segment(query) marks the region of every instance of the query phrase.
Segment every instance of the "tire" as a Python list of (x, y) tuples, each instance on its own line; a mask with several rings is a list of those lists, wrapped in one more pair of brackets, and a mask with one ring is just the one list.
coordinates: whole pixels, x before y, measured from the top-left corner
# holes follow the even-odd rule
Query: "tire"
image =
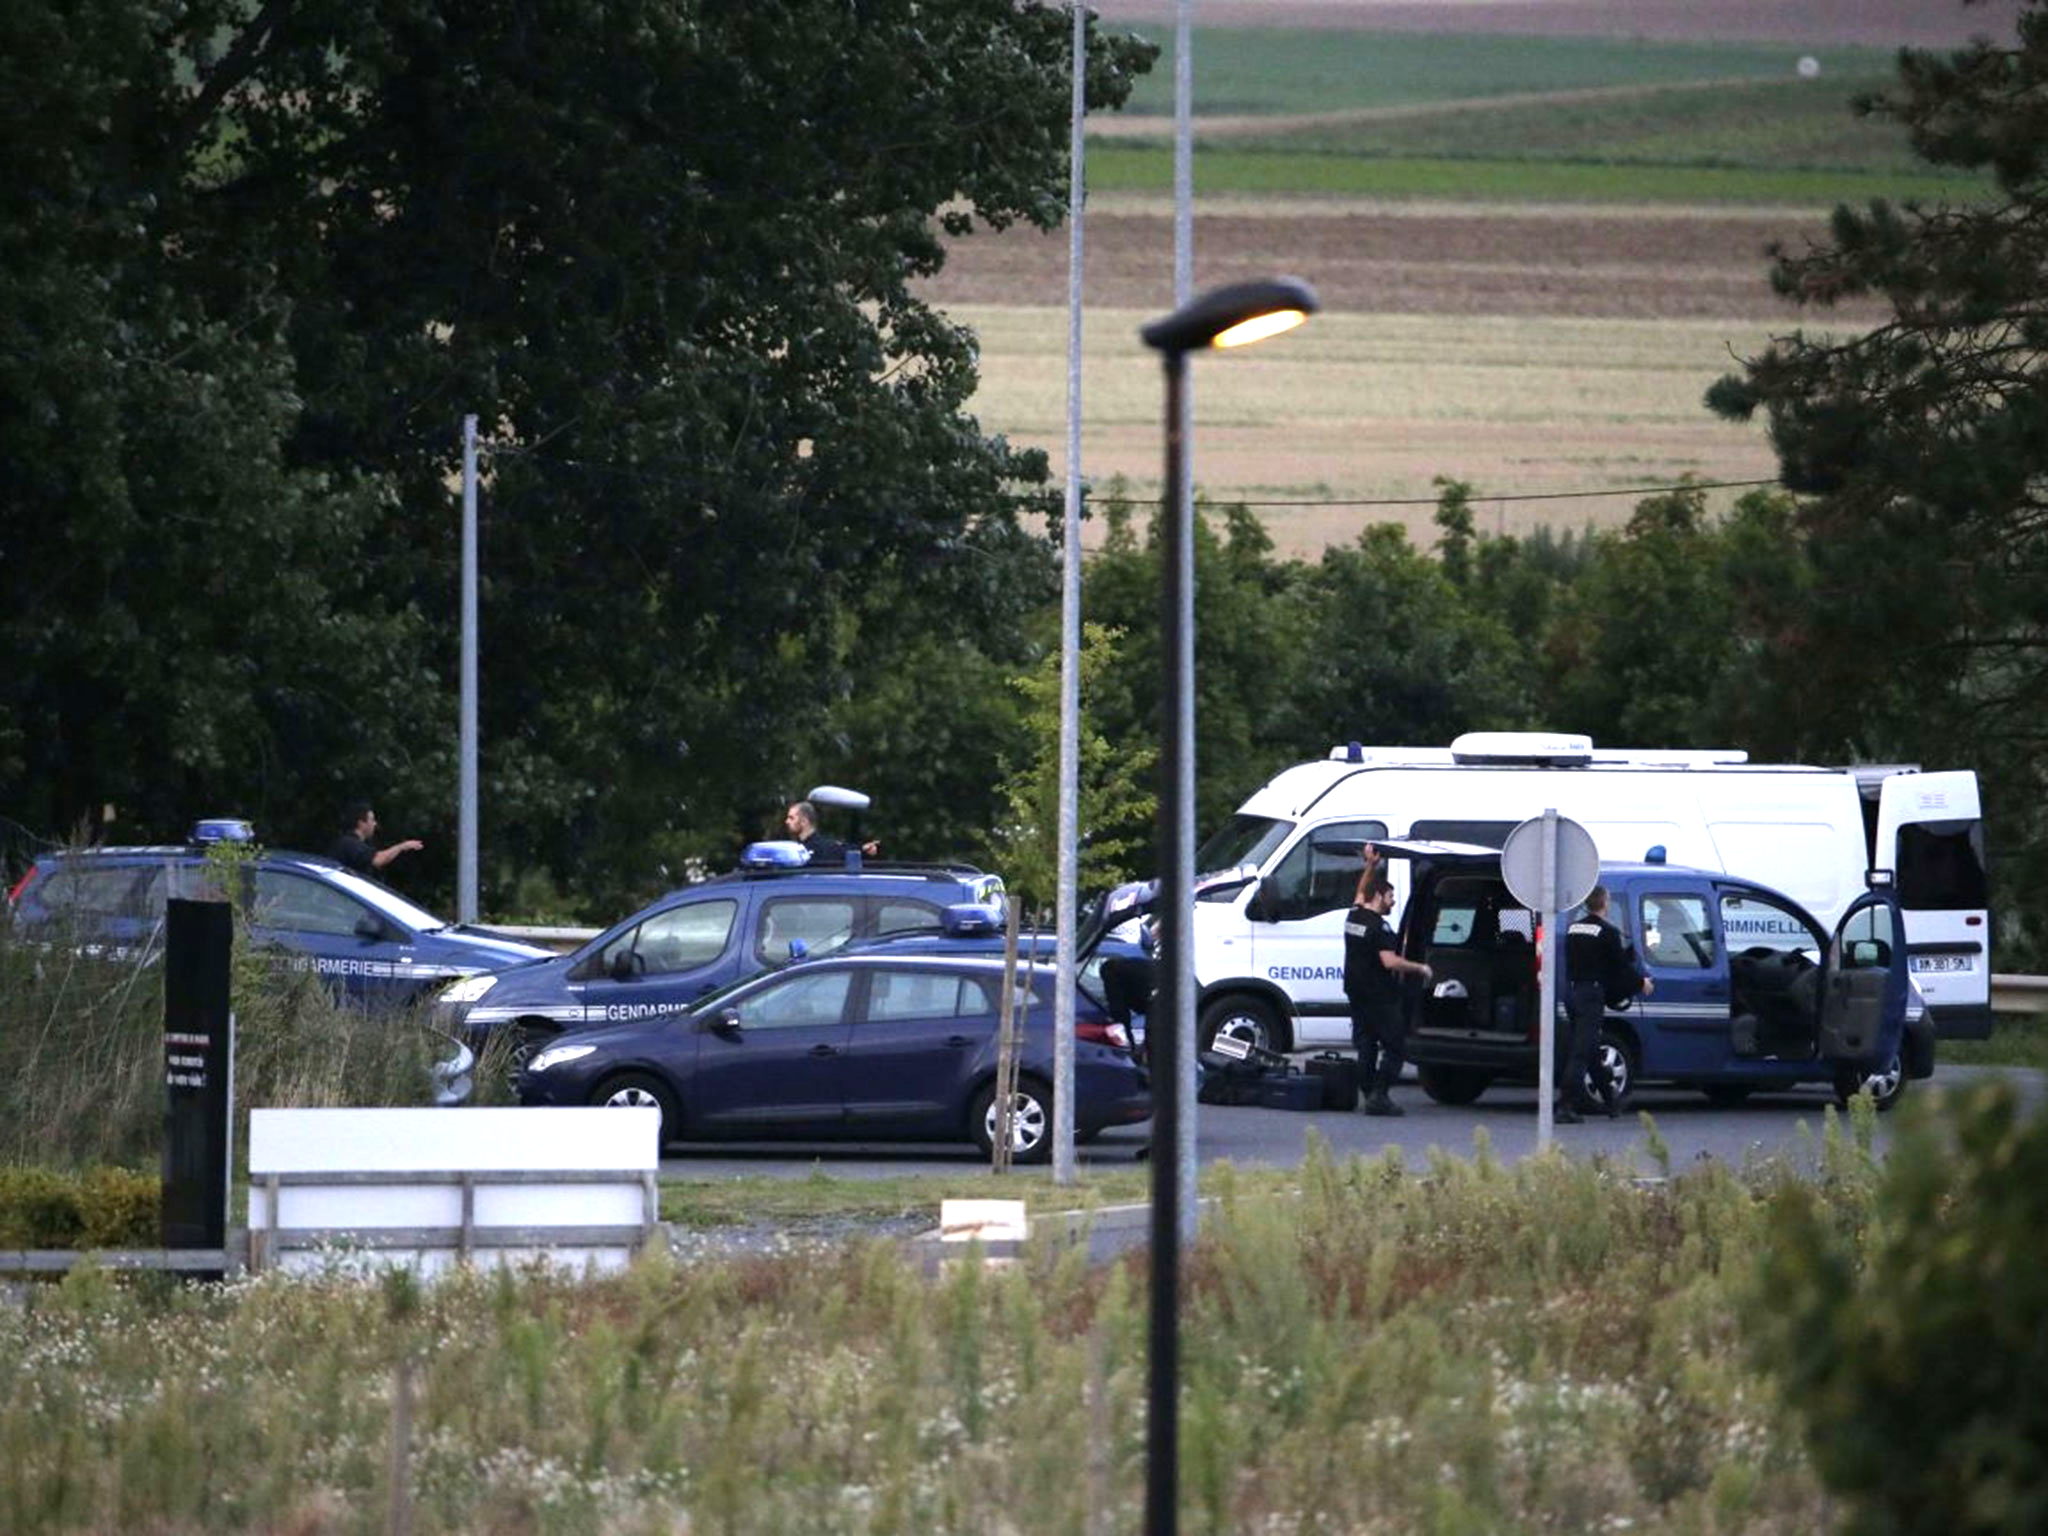
[(595, 1107), (657, 1107), (661, 1115), (658, 1146), (665, 1146), (680, 1133), (680, 1111), (674, 1096), (667, 1084), (649, 1074), (635, 1072), (623, 1074), (604, 1080), (592, 1091), (588, 1102)]
[(1838, 1069), (1835, 1080), (1835, 1093), (1838, 1105), (1844, 1109), (1857, 1093), (1868, 1087), (1879, 1113), (1893, 1109), (1904, 1094), (1907, 1080), (1907, 1071), (1902, 1052), (1895, 1051), (1884, 1068), (1874, 1072), (1848, 1067)]
[[(1635, 1043), (1626, 1036), (1610, 1030), (1603, 1030), (1597, 1049), (1600, 1061), (1605, 1064), (1614, 1088), (1616, 1111), (1625, 1111), (1629, 1106), (1640, 1076), (1640, 1057)], [(1598, 1104), (1603, 1101), (1589, 1072), (1587, 1081), (1580, 1087), (1586, 1103)]]
[(479, 1055), (480, 1064), (488, 1062), (502, 1065), (506, 1083), (516, 1099), (518, 1077), (528, 1060), (558, 1039), (561, 1032), (548, 1025), (525, 1023), (503, 1025), (504, 1037), (501, 1041), (498, 1031), (493, 1031)]
[(1283, 1053), (1288, 1049), (1287, 1031), (1272, 1006), (1258, 998), (1239, 993), (1215, 998), (1203, 1006), (1199, 1014), (1197, 1031), (1198, 1051), (1209, 1051), (1216, 1036), (1229, 1035), (1245, 1040), (1256, 1048)]
[(1425, 1094), (1434, 1102), (1448, 1106), (1465, 1106), (1477, 1101), (1492, 1081), (1490, 1075), (1479, 1069), (1439, 1066), (1417, 1066), (1417, 1075)]
[[(1015, 1165), (1046, 1163), (1051, 1157), (1052, 1099), (1050, 1088), (1037, 1078), (1026, 1075), (1019, 1078), (1012, 1096), (1012, 1129), (1011, 1160)], [(969, 1136), (985, 1158), (993, 1156), (996, 1132), (996, 1093), (993, 1081), (981, 1087), (972, 1101), (968, 1122)]]
[(1733, 1108), (1744, 1104), (1756, 1090), (1757, 1084), (1745, 1082), (1705, 1084), (1701, 1090), (1710, 1104), (1718, 1108)]

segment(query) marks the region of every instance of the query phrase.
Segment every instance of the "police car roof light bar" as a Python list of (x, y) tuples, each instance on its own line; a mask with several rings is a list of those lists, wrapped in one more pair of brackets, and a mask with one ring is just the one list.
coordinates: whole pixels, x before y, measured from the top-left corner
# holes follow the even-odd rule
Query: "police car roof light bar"
[(245, 819), (218, 817), (201, 819), (194, 824), (189, 835), (189, 841), (197, 847), (222, 842), (246, 843), (256, 841), (252, 823)]

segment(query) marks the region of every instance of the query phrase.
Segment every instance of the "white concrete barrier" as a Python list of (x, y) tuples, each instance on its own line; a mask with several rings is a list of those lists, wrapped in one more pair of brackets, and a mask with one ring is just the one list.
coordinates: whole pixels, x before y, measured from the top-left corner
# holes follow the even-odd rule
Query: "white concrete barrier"
[(321, 1269), (344, 1259), (408, 1265), (427, 1275), (483, 1256), (500, 1262), (548, 1261), (575, 1267), (621, 1267), (656, 1231), (659, 1112), (651, 1108), (381, 1108), (377, 1109), (256, 1109), (251, 1112), (249, 1147), (249, 1269)]

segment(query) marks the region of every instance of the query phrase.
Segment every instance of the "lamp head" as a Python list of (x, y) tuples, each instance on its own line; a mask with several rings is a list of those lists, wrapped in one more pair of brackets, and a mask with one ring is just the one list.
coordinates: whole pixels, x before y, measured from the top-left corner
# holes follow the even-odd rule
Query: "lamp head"
[(1141, 336), (1147, 345), (1168, 354), (1181, 353), (1204, 347), (1231, 347), (1249, 344), (1299, 325), (1320, 307), (1312, 288), (1300, 278), (1283, 277), (1225, 285), (1198, 296), (1179, 309), (1142, 327)]

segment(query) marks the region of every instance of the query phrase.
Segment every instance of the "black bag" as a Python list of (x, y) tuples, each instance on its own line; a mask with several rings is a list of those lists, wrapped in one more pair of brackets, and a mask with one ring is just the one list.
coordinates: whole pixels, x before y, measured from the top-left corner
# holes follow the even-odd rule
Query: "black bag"
[(1267, 1074), (1265, 1068), (1255, 1062), (1229, 1060), (1206, 1054), (1198, 1060), (1196, 1097), (1199, 1103), (1228, 1106), (1256, 1105), (1260, 1102), (1263, 1081)]
[(1328, 1110), (1350, 1111), (1356, 1108), (1360, 1093), (1358, 1064), (1354, 1058), (1333, 1052), (1324, 1052), (1310, 1058), (1303, 1066), (1304, 1073), (1320, 1078), (1322, 1084), (1321, 1107)]
[(1263, 1107), (1298, 1111), (1312, 1111), (1323, 1106), (1325, 1088), (1323, 1079), (1296, 1071), (1290, 1067), (1266, 1072), (1261, 1078), (1258, 1101)]

